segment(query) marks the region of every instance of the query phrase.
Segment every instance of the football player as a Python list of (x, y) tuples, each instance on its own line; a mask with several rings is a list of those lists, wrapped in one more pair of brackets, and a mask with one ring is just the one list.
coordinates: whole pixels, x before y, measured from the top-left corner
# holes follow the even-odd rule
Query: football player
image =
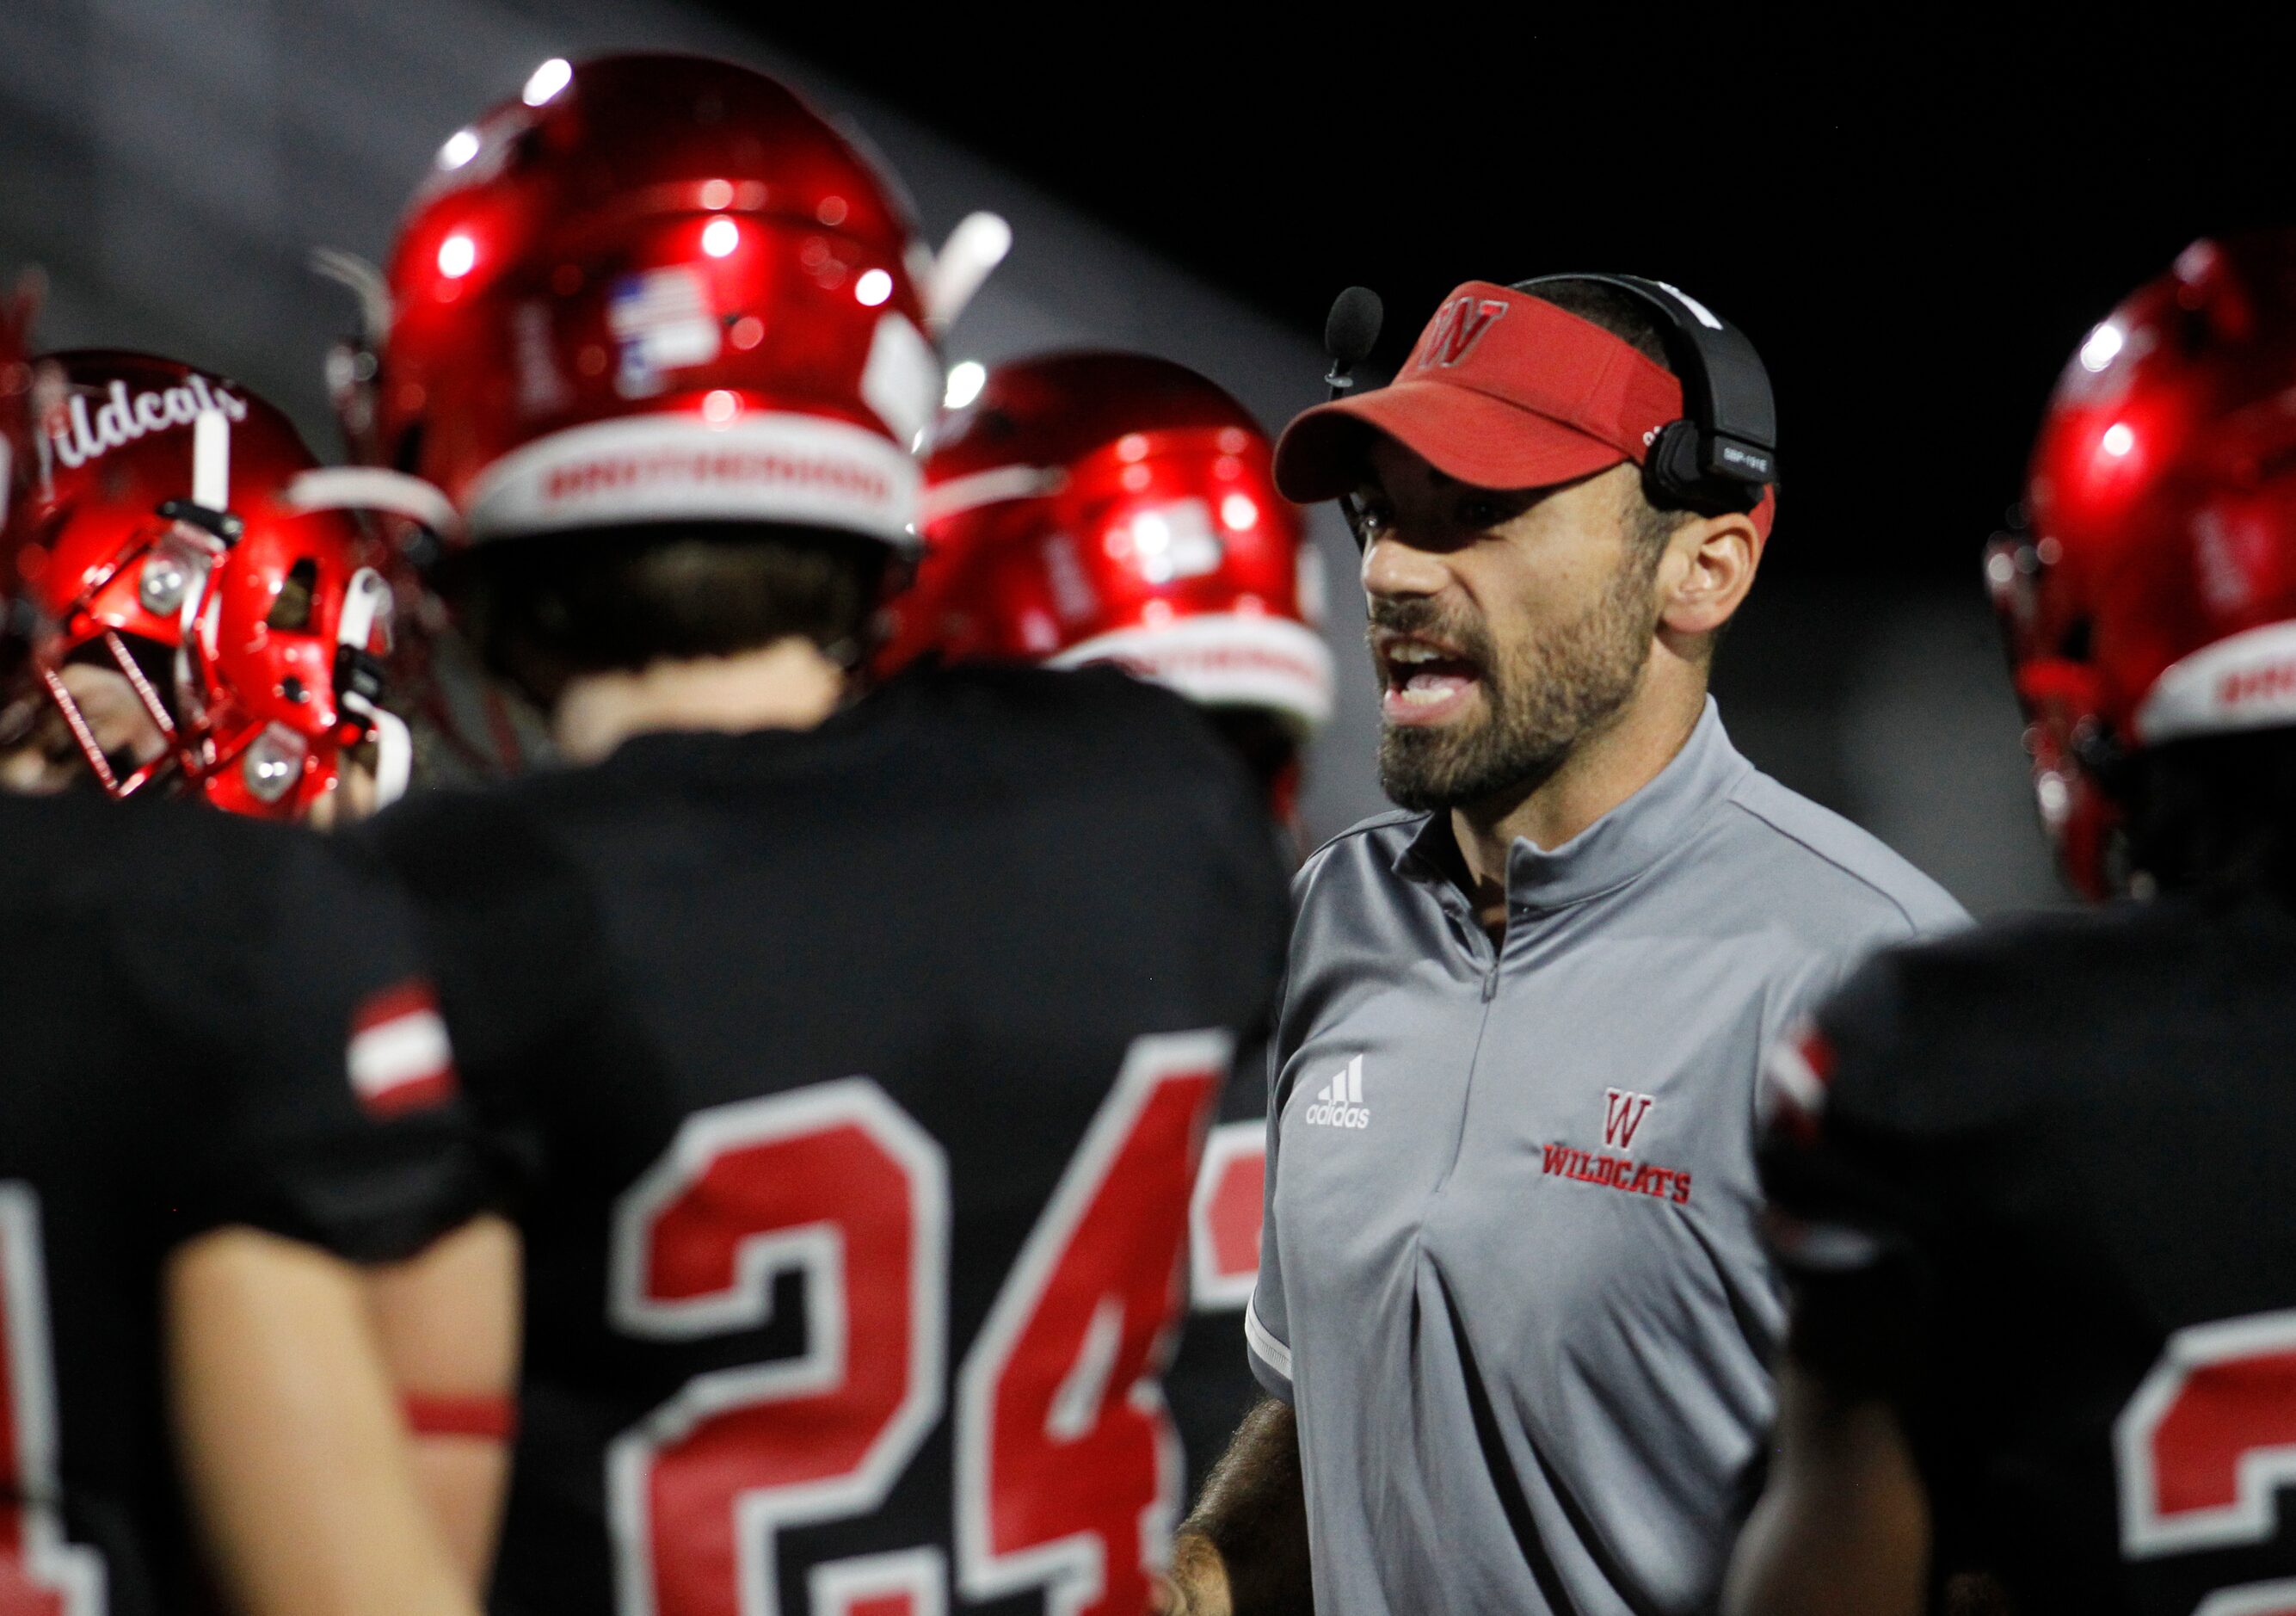
[(2043, 814), (2074, 883), (2092, 897), (2130, 897), (2095, 916), (2034, 919), (1877, 961), (1771, 1063), (1765, 1171), (1797, 1295), (1776, 1456), (1734, 1568), (1731, 1607), (1741, 1612), (1911, 1612), (1986, 1588), (2018, 1611), (2145, 1616), (2281, 1616), (2296, 1601), (2296, 1207), (2287, 1169), (2296, 1134), (2296, 234), (2201, 241), (2088, 332), (2054, 393), (2031, 463), (2024, 534), (1996, 543), (1985, 564), (2003, 615)]
[(1155, 1376), (1178, 1313), (1189, 1185), (1234, 1046), (1263, 1016), (1284, 924), (1282, 868), (1253, 818), (1254, 783), (1182, 701), (1119, 675), (1001, 669), (919, 673), (852, 701), (885, 572), (913, 541), (919, 439), (943, 386), (931, 338), (951, 298), (889, 182), (855, 146), (783, 86), (742, 68), (692, 57), (635, 55), (544, 64), (518, 97), (448, 139), (398, 240), (372, 393), (372, 454), (443, 488), (467, 523), (439, 578), (488, 661), (546, 710), (566, 767), (483, 792), (413, 796), (366, 829), (415, 897), (463, 1077), (496, 1148), (526, 1242), (519, 1442), (494, 1591), (501, 1611), (702, 1612), (1143, 1610), (1178, 1504), (1179, 1472)]
[[(1041, 356), (988, 371), (975, 397), (939, 422), (929, 444), (920, 533), (925, 543), (914, 585), (896, 597), (886, 660), (896, 667), (928, 651), (947, 660), (993, 660), (1069, 668), (1111, 665), (1168, 685), (1196, 703), (1237, 749), (1263, 786), (1267, 810), (1295, 857), (1300, 752), (1332, 711), (1332, 660), (1319, 632), (1323, 578), (1296, 509), (1272, 485), (1270, 440), (1246, 409), (1210, 381), (1169, 360), (1123, 352), (1073, 352)], [(1259, 1394), (1241, 1344), (1241, 1314), (1258, 1269), (1265, 1161), (1265, 1062), (1250, 1052), (1226, 1093), (1191, 1202), (1191, 1310), (1205, 1317), (1185, 1332), (1165, 1380), (1194, 1492)]]
[[(97, 786), (115, 800), (169, 793), (237, 814), (326, 827), (395, 799), (407, 783), (410, 750), (404, 724), (381, 702), (382, 661), (392, 647), (392, 595), (372, 562), (378, 548), (347, 514), (353, 508), (431, 524), (452, 518), (439, 493), (390, 470), (320, 469), (281, 413), (238, 384), (172, 360), (113, 351), (57, 354), (38, 363), (39, 434), (26, 467), (31, 480), (0, 565), (16, 604), (0, 653), (10, 659), (12, 700), (0, 717), (0, 788), (37, 793)], [(480, 1354), (472, 1320), (458, 1326), (456, 1357), (442, 1354), (434, 1333), (388, 1332), (382, 1343), (418, 1438), (417, 1473), (456, 1531), (456, 1552), (475, 1565), (485, 1553), (488, 1500), (500, 1493), (506, 1410), (493, 1394), (514, 1351), (505, 1326)], [(508, 1260), (508, 1226), (483, 1217), (406, 1263), (375, 1266), (367, 1276), (385, 1322), (404, 1310), (403, 1299)]]
[[(475, 1207), (480, 1182), (453, 1122), (451, 1061), (405, 940), (360, 922), (314, 843), (275, 826), (166, 802), (123, 814), (94, 793), (0, 798), (0, 971), (10, 983), (0, 1078), (0, 1611), (142, 1616), (226, 1604), (246, 1612), (472, 1612), (472, 1601), (416, 1494), (392, 1389), (371, 1333), (357, 1260), (405, 1259)], [(19, 310), (0, 329), (0, 445), (19, 476), (37, 470)], [(212, 539), (220, 503), (156, 520)]]

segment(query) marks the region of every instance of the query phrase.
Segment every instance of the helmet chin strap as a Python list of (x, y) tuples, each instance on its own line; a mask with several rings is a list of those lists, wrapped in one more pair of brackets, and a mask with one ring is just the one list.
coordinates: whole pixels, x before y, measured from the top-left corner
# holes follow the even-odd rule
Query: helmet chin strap
[[(290, 483), (283, 496), (286, 504), (301, 510), (343, 509), (379, 512), (407, 518), (439, 534), (452, 534), (460, 528), (460, 516), (443, 491), (426, 480), (387, 468), (335, 467), (303, 472)], [(404, 796), (411, 782), (413, 754), (411, 734), (404, 719), (356, 688), (342, 688), (337, 697), (342, 708), (365, 722), (376, 747), (376, 806), (386, 807)], [(351, 581), (339, 625), (338, 644), (366, 654), (378, 622), (388, 628), (395, 606), (389, 583), (373, 569), (360, 569)]]
[[(398, 716), (370, 699), (363, 689), (346, 685), (337, 691), (340, 708), (364, 720), (376, 745), (376, 806), (386, 807), (404, 795), (411, 780), (413, 750), (410, 731)], [(338, 627), (338, 644), (365, 654), (379, 622), (387, 628), (394, 607), (389, 584), (373, 569), (362, 568), (352, 577)]]
[(359, 701), (372, 727), (376, 747), (375, 788), (377, 808), (388, 807), (405, 796), (412, 778), (413, 748), (410, 732), (403, 718), (387, 710)]

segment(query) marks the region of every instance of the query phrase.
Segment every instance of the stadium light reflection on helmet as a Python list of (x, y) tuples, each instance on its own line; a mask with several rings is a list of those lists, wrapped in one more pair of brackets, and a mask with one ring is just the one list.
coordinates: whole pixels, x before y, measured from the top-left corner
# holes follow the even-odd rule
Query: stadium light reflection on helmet
[(441, 242), (437, 254), (437, 263), (440, 274), (450, 279), (458, 279), (468, 275), (476, 263), (476, 243), (468, 234), (458, 232), (449, 235)]
[(710, 257), (722, 258), (730, 256), (738, 247), (740, 241), (740, 227), (734, 219), (721, 216), (710, 220), (701, 233), (701, 242), (703, 251)]
[(948, 371), (944, 397), (944, 406), (950, 410), (960, 409), (970, 404), (980, 394), (987, 379), (987, 368), (978, 361), (967, 360), (957, 364)]
[(875, 307), (883, 303), (890, 297), (893, 288), (893, 281), (890, 273), (882, 268), (873, 268), (863, 273), (855, 283), (855, 297), (864, 307)]
[(2093, 373), (2103, 372), (2121, 351), (2126, 340), (2125, 334), (2117, 324), (2109, 320), (2095, 327), (2080, 348), (2079, 357), (2083, 367)]
[(521, 98), (528, 106), (539, 108), (551, 101), (570, 83), (572, 70), (570, 62), (562, 58), (552, 58), (537, 68), (523, 87)]
[(2100, 447), (2104, 454), (2116, 459), (2126, 457), (2135, 447), (2135, 433), (2126, 422), (2116, 422), (2107, 428), (2100, 440)]

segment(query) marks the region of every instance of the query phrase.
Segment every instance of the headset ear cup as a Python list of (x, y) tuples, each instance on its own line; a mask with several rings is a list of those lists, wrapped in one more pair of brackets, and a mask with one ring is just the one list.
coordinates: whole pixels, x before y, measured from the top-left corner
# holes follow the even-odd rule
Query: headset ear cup
[(1702, 436), (1695, 422), (1683, 419), (1665, 425), (1653, 441), (1644, 465), (1644, 480), (1647, 497), (1660, 509), (1685, 510), (1707, 515), (1751, 511), (1760, 503), (1762, 485), (1741, 484), (1709, 474), (1705, 469)]
[(1698, 429), (1693, 422), (1683, 419), (1663, 426), (1652, 442), (1644, 465), (1644, 487), (1652, 504), (1661, 509), (1690, 509), (1702, 503)]

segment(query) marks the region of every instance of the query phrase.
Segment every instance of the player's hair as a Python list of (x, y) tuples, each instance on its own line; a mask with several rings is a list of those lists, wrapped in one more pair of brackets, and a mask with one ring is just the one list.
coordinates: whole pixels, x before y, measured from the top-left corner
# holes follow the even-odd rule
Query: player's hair
[[(1539, 284), (1533, 295), (1618, 337), (1669, 373), (1673, 373), (1659, 318), (1630, 294), (1603, 283), (1562, 279)], [(1690, 513), (1683, 509), (1662, 507), (1653, 503), (1639, 485), (1629, 496), (1629, 535), (1652, 562)]]
[(545, 705), (554, 701), (568, 677), (587, 673), (639, 670), (657, 661), (733, 655), (794, 636), (809, 640), (840, 663), (852, 665), (862, 656), (890, 553), (881, 543), (829, 530), (764, 525), (603, 529), (480, 546), (459, 559), (441, 584), (455, 600), (487, 663)]
[(2180, 740), (2143, 751), (2119, 766), (2109, 783), (2126, 806), (2131, 864), (2164, 890), (2230, 893), (2263, 889), (2296, 906), (2296, 728), (2276, 728)]

